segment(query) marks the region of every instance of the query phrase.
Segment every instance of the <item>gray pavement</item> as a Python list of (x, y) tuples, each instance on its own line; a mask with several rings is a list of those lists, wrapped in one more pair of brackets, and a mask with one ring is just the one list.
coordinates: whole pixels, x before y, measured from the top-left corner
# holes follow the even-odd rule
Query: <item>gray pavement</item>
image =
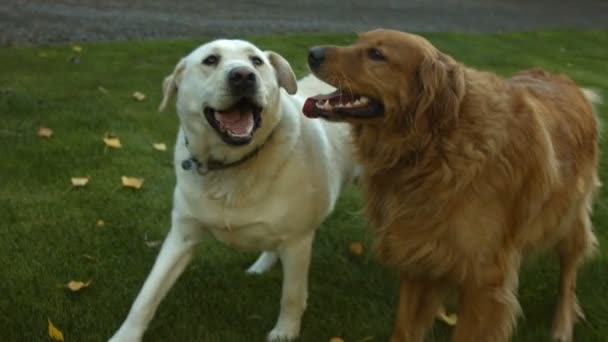
[(564, 27), (591, 28), (608, 28), (608, 0), (581, 0), (575, 1), (527, 0), (405, 0), (399, 1), (383, 0), (308, 0), (292, 1), (270, 0), (255, 1), (239, 0), (175, 0), (171, 1), (151, 0), (129, 0), (0, 0), (0, 46), (27, 44), (144, 39), (231, 36), (301, 32), (350, 32), (382, 27), (413, 31), (450, 31), (489, 32)]

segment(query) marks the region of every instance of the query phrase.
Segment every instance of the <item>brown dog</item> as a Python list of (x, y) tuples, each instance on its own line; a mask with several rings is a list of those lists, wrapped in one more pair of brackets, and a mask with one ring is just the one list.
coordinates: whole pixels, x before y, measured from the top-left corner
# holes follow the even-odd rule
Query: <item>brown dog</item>
[(400, 299), (392, 341), (422, 341), (448, 291), (456, 290), (460, 300), (459, 320), (452, 339), (459, 342), (506, 341), (510, 339), (519, 309), (516, 295), (521, 257), (529, 252), (553, 248), (559, 253), (561, 268), (560, 294), (554, 318), (553, 337), (560, 341), (571, 341), (574, 321), (581, 313), (576, 302), (575, 287), (577, 269), (597, 244), (590, 222), (591, 201), (599, 185), (596, 171), (598, 162), (597, 127), (590, 103), (582, 90), (570, 79), (538, 69), (523, 71), (508, 79), (466, 67), (438, 50), (422, 37), (390, 30), (377, 30), (361, 34), (354, 45), (343, 47), (329, 46), (312, 48), (309, 53), (309, 64), (315, 75), (339, 89), (333, 94), (309, 98), (303, 110), (307, 116), (351, 123), (358, 157), (363, 167), (362, 183), (366, 194), (366, 211), (377, 235), (377, 250), (380, 258), (400, 270)]

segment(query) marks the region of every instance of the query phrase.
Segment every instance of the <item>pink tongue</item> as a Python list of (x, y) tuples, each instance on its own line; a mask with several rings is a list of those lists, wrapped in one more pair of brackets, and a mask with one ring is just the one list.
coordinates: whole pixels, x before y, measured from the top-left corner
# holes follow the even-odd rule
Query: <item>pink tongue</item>
[(215, 115), (216, 120), (220, 123), (221, 128), (228, 131), (233, 134), (237, 134), (242, 135), (249, 134), (254, 124), (253, 116), (251, 111), (243, 112), (237, 110), (232, 111), (216, 112)]

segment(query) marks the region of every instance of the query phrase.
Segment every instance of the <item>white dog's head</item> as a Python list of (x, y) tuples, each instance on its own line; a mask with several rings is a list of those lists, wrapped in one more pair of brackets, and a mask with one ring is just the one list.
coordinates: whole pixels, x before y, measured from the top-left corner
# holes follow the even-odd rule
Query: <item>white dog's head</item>
[[(165, 78), (163, 86), (164, 96), (159, 110), (163, 111), (172, 96), (177, 93), (177, 111), (181, 121), (187, 131), (197, 135), (206, 134), (205, 140), (207, 145), (227, 144), (232, 146), (249, 145), (254, 139), (254, 135), (259, 128), (264, 127), (269, 133), (281, 118), (277, 109), (281, 86), (290, 94), (295, 94), (297, 87), (295, 76), (288, 62), (278, 54), (270, 51), (263, 52), (251, 43), (240, 40), (216, 40), (201, 46), (185, 57), (177, 64), (172, 74)], [(211, 129), (217, 133), (210, 136), (206, 133)]]

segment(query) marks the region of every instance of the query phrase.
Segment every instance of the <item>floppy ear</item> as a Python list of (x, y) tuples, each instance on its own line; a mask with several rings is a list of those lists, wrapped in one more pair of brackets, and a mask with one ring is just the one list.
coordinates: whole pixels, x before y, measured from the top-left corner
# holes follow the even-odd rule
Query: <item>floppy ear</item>
[(185, 68), (185, 61), (183, 58), (175, 67), (173, 73), (165, 78), (163, 82), (163, 98), (161, 103), (158, 109), (161, 113), (165, 109), (168, 103), (171, 99), (176, 93), (183, 76), (183, 72)]
[(439, 52), (437, 56), (432, 57), (428, 56), (424, 59), (420, 66), (418, 76), (418, 81), (420, 85), (417, 106), (415, 110), (415, 119), (416, 123), (426, 118), (431, 129), (440, 129), (458, 120), (458, 116), (460, 105), (465, 93), (465, 86), (464, 67), (445, 54)]
[(295, 75), (290, 65), (287, 60), (277, 53), (272, 51), (267, 51), (266, 54), (269, 59), (271, 64), (275, 69), (279, 85), (285, 89), (288, 94), (295, 94), (297, 91), (297, 83)]

